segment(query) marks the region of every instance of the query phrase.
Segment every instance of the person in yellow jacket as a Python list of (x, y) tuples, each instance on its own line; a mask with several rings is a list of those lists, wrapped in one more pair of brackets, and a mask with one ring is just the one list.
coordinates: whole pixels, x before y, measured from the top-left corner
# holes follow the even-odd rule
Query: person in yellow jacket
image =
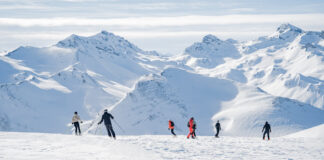
[(75, 134), (78, 135), (77, 133), (78, 131), (80, 136), (81, 134), (80, 126), (79, 122), (83, 123), (80, 118), (80, 117), (77, 112), (74, 112), (74, 114), (72, 118), (72, 124), (74, 125), (75, 129)]

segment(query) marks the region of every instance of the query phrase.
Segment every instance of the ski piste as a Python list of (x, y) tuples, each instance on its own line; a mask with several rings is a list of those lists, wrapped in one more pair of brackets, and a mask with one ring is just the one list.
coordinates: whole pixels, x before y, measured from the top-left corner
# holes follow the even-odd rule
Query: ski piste
[(293, 136), (288, 138), (284, 137), (273, 138), (271, 141), (264, 141), (259, 137), (239, 137), (225, 136), (217, 139), (212, 136), (199, 136), (199, 139), (193, 139), (187, 140), (183, 134), (176, 137), (171, 137), (171, 135), (160, 135), (118, 136), (117, 140), (112, 140), (105, 135), (100, 136), (96, 135), (87, 135), (79, 136), (58, 134), (40, 133), (6, 132), (0, 132), (0, 159), (10, 159), (21, 160), (26, 159), (41, 160), (46, 159), (50, 160), (65, 159), (77, 159), (81, 160), (92, 159), (103, 159), (107, 158), (116, 160), (129, 159), (141, 160), (152, 159), (158, 160), (163, 159), (192, 160), (201, 159), (205, 160), (217, 158), (221, 160), (232, 159), (291, 159), (295, 160), (323, 159), (324, 146), (318, 138), (298, 138)]

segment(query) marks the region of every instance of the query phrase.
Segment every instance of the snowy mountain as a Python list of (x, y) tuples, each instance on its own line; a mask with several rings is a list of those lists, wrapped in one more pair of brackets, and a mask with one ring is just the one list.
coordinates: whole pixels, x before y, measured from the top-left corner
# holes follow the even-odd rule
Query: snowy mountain
[(66, 124), (70, 122), (71, 114), (75, 111), (80, 111), (81, 117), (87, 120), (96, 115), (103, 107), (111, 105), (117, 102), (122, 98), (130, 91), (137, 79), (146, 74), (158, 72), (166, 65), (172, 65), (167, 58), (159, 56), (154, 52), (147, 52), (141, 50), (126, 40), (120, 37), (104, 31), (91, 37), (82, 37), (73, 35), (53, 46), (43, 48), (27, 47), (21, 47), (1, 57), (0, 61), (1, 69), (1, 79), (0, 98), (2, 103), (0, 109), (3, 122), (0, 127), (3, 130), (26, 131), (59, 132), (67, 132)]
[[(182, 134), (187, 133), (187, 129), (186, 124), (190, 117), (195, 117), (198, 127), (197, 134), (202, 135), (211, 135), (217, 120), (221, 120), (223, 127), (223, 134), (234, 136), (259, 136), (265, 121), (270, 121), (273, 126), (274, 136), (280, 136), (292, 133), (324, 123), (324, 111), (307, 104), (286, 98), (272, 96), (259, 88), (238, 84), (230, 80), (209, 77), (179, 69), (173, 68), (168, 68), (159, 75), (151, 75), (138, 82), (134, 90), (130, 93), (119, 103), (112, 108), (112, 114), (116, 117), (119, 124), (127, 129), (127, 133), (140, 135), (143, 134), (168, 134), (169, 131), (165, 129), (167, 125), (167, 120), (172, 119), (176, 125), (176, 131)], [(104, 127), (100, 131), (105, 133)], [(121, 133), (121, 129), (115, 128)], [(97, 127), (93, 126), (92, 131)], [(100, 118), (94, 121), (100, 121)]]
[(249, 85), (260, 87), (263, 90), (275, 96), (279, 96), (297, 100), (317, 107), (323, 109), (324, 103), (322, 78), (323, 80), (323, 61), (324, 51), (323, 44), (324, 32), (303, 31), (296, 27), (289, 24), (285, 24), (280, 26), (274, 34), (270, 36), (260, 38), (255, 41), (240, 43), (240, 49), (242, 53), (242, 58), (238, 59), (230, 59), (227, 62), (212, 69), (199, 69), (199, 73), (205, 73), (211, 76), (226, 78)]
[(104, 108), (108, 108), (126, 132), (115, 126), (116, 131), (120, 134), (136, 135), (143, 134), (168, 134), (167, 125), (168, 120), (172, 119), (176, 125), (176, 132), (183, 134), (187, 133), (186, 123), (190, 117), (195, 117), (198, 126), (197, 133), (201, 135), (213, 135), (214, 124), (217, 120), (221, 121), (224, 135), (239, 136), (258, 136), (265, 121), (269, 121), (272, 126), (274, 136), (286, 135), (324, 123), (324, 91), (323, 83), (324, 32), (305, 31), (290, 24), (282, 24), (272, 35), (261, 37), (256, 40), (245, 42), (239, 42), (231, 39), (222, 40), (213, 35), (206, 35), (202, 40), (186, 48), (183, 54), (167, 57), (153, 51), (144, 51), (123, 38), (105, 31), (89, 37), (84, 37), (72, 35), (53, 46), (43, 48), (29, 47), (21, 47), (5, 55), (0, 56), (0, 99), (2, 103), (0, 107), (0, 130), (23, 131), (59, 132), (69, 132), (68, 125), (74, 111), (78, 111), (84, 120), (88, 120), (81, 127), (88, 133), (98, 133), (105, 134), (105, 129), (96, 125)]
[(217, 38), (216, 36), (212, 35), (208, 35), (203, 38), (202, 42), (195, 43), (189, 47), (185, 49), (185, 51), (184, 55), (188, 55), (189, 56), (185, 58), (185, 61), (186, 65), (193, 67), (213, 68), (218, 65), (224, 63), (224, 58), (228, 57), (229, 58), (239, 58), (240, 54), (235, 45), (229, 41), (223, 41)]
[(213, 115), (215, 113), (220, 110), (220, 103), (234, 98), (237, 92), (236, 88), (230, 81), (214, 78), (206, 77), (201, 75), (188, 72), (187, 71), (175, 68), (168, 68), (159, 75), (151, 75), (140, 81), (136, 85), (135, 89), (126, 96), (126, 98), (112, 108), (112, 113), (116, 118), (120, 125), (127, 128), (127, 133), (134, 134), (166, 134), (169, 132), (166, 128), (169, 119), (172, 119), (176, 125), (176, 130), (186, 133), (186, 121), (193, 116), (197, 119), (197, 124), (199, 127), (199, 131), (206, 135), (212, 130), (210, 119)]

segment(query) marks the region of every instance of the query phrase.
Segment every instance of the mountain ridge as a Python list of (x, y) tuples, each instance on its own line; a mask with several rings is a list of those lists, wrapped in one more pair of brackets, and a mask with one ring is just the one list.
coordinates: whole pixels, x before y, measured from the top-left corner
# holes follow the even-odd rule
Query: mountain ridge
[[(265, 120), (269, 120), (274, 126), (275, 130), (281, 130), (274, 135), (282, 136), (324, 123), (323, 115), (324, 103), (323, 71), (324, 39), (323, 32), (304, 31), (297, 27), (290, 24), (283, 24), (278, 27), (274, 34), (248, 42), (238, 42), (234, 40), (222, 40), (213, 35), (207, 35), (202, 38), (201, 42), (197, 42), (185, 49), (183, 54), (172, 56), (164, 56), (154, 51), (144, 51), (124, 38), (105, 31), (89, 37), (72, 35), (52, 46), (43, 48), (29, 47), (21, 47), (0, 57), (0, 70), (2, 74), (0, 81), (0, 99), (3, 103), (0, 107), (1, 113), (0, 117), (3, 121), (0, 126), (0, 130), (54, 132), (66, 132), (66, 126), (69, 122), (73, 112), (77, 110), (86, 121), (82, 128), (88, 133), (93, 133), (96, 128), (95, 124), (104, 108), (108, 108), (131, 134), (167, 134), (167, 130), (162, 126), (167, 119), (174, 119), (181, 125), (180, 130), (186, 131), (185, 124), (189, 116), (195, 116), (200, 128), (199, 132), (204, 135), (208, 135), (213, 129), (213, 123), (220, 119), (225, 126), (224, 133), (228, 135), (239, 136), (255, 136), (257, 131)], [(41, 121), (45, 119), (47, 112), (55, 113), (48, 116), (50, 128)], [(307, 119), (305, 123), (293, 116), (294, 114)], [(239, 127), (243, 123), (245, 128)], [(249, 131), (239, 132), (244, 129)], [(138, 126), (134, 128), (131, 124)], [(245, 118), (251, 116), (255, 118)]]

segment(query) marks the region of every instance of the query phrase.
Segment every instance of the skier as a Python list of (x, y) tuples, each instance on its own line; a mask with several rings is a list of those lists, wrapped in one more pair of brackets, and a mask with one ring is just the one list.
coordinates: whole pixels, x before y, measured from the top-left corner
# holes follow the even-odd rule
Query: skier
[(187, 139), (191, 138), (190, 137), (190, 134), (193, 139), (197, 138), (196, 137), (195, 131), (196, 127), (196, 122), (195, 122), (193, 117), (191, 117), (187, 125), (189, 128), (189, 134), (187, 135)]
[(196, 127), (196, 123), (197, 122), (193, 121), (193, 125), (192, 130), (193, 128), (193, 134), (196, 139), (196, 132), (195, 134)]
[(215, 137), (218, 138), (219, 136), (218, 137), (219, 134), (220, 129), (221, 131), (221, 126), (219, 122), (219, 120), (218, 120), (215, 126), (216, 130), (216, 133)]
[(79, 121), (82, 123), (83, 123), (80, 118), (77, 112), (74, 112), (74, 114), (72, 118), (72, 125), (74, 125), (75, 129), (75, 134), (78, 135), (77, 132), (78, 130), (80, 136), (81, 134), (81, 133)]
[(110, 118), (114, 119), (114, 117), (109, 113), (108, 112), (107, 108), (106, 110), (105, 108), (104, 113), (102, 116), (101, 121), (97, 124), (100, 125), (104, 120), (104, 123), (106, 127), (108, 134), (109, 137), (111, 137), (111, 134), (115, 140), (116, 138), (115, 133), (112, 127), (111, 121)]
[(167, 129), (171, 130), (171, 132), (175, 137), (176, 135), (174, 132), (174, 126), (175, 126), (173, 121), (169, 120), (169, 128)]
[(265, 140), (265, 136), (267, 133), (268, 140), (270, 140), (270, 136), (269, 135), (271, 132), (271, 128), (270, 124), (266, 121), (266, 122), (262, 130), (262, 132), (264, 132), (263, 136), (263, 140)]

